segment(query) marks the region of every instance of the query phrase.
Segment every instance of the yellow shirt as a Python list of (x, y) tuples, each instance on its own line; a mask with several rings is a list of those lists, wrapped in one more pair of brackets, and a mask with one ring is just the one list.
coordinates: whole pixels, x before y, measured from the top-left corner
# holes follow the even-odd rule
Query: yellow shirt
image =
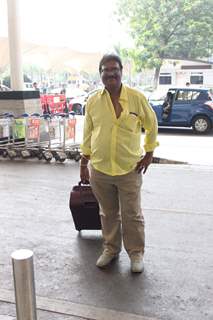
[(158, 144), (156, 140), (157, 134), (157, 122), (155, 114), (143, 94), (122, 84), (122, 86), (119, 102), (121, 104), (122, 110), (120, 117), (117, 119), (109, 93), (106, 89), (100, 90), (89, 99), (87, 103), (84, 124), (83, 142), (81, 145), (81, 149), (84, 155), (90, 155), (90, 160), (93, 167), (99, 171), (112, 176), (125, 174), (133, 170), (140, 159), (142, 154), (141, 143), (141, 129), (145, 128), (144, 148), (146, 152), (153, 151)]

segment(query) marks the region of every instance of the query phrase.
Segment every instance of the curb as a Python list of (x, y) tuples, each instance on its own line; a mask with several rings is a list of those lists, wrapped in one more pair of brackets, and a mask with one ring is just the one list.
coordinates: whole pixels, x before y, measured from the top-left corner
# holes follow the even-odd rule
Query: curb
[(187, 162), (173, 160), (162, 158), (157, 157), (153, 157), (152, 163), (159, 164), (183, 164), (185, 165), (189, 163)]
[[(36, 297), (37, 303), (37, 310), (45, 311), (54, 313), (60, 315), (62, 320), (64, 316), (69, 316), (73, 318), (79, 319), (96, 320), (154, 320), (161, 320), (159, 319), (145, 316), (137, 314), (123, 312), (106, 308), (102, 308), (95, 306), (75, 303), (67, 300), (50, 299), (44, 297), (38, 296)], [(15, 299), (14, 292), (9, 290), (1, 289), (0, 292), (0, 302), (4, 302), (12, 304), (15, 304)], [(2, 320), (13, 320), (13, 316), (12, 318), (7, 318)], [(1, 320), (1, 315), (0, 316), (0, 320)]]

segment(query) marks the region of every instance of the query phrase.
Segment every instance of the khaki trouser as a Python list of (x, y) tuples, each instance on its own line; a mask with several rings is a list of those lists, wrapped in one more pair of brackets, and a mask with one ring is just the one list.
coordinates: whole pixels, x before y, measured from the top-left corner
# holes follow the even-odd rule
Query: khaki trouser
[(90, 180), (91, 186), (96, 197), (99, 202), (102, 227), (102, 232), (104, 240), (104, 248), (108, 250), (110, 253), (115, 254), (119, 253), (121, 249), (122, 237), (123, 235), (123, 244), (129, 256), (136, 254), (144, 253), (145, 238), (144, 231), (144, 220), (141, 208), (141, 197), (140, 193), (142, 184), (142, 175), (137, 173), (135, 170), (127, 174), (119, 176), (112, 176), (104, 174), (91, 167), (91, 176)]

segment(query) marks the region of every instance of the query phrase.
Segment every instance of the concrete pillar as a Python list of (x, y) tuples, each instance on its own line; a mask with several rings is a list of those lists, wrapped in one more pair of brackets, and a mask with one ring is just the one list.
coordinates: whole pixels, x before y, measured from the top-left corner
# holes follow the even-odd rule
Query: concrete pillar
[(0, 114), (3, 114), (7, 112), (13, 113), (17, 117), (24, 113), (32, 114), (33, 113), (38, 113), (42, 114), (42, 111), (39, 91), (31, 90), (33, 91), (24, 91), (24, 84), (22, 62), (21, 38), (20, 17), (20, 9), (19, 0), (7, 0), (8, 12), (8, 33), (9, 47), (10, 65), (11, 85), (12, 91), (4, 92), (0, 92)]
[(12, 90), (16, 91), (20, 91), (23, 90), (23, 75), (22, 60), (21, 39), (20, 16), (20, 11), (19, 0), (7, 0), (8, 12), (8, 34), (9, 46), (10, 64), (11, 86)]

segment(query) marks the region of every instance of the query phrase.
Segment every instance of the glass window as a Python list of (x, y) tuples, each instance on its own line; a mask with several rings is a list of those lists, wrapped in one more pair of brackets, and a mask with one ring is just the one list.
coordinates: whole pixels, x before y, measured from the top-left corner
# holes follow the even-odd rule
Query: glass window
[(203, 74), (202, 72), (200, 73), (191, 73), (190, 79), (190, 83), (193, 84), (203, 84)]
[(198, 96), (197, 99), (198, 100), (208, 100), (208, 92), (206, 91), (201, 91)]
[(193, 92), (192, 93), (192, 100), (197, 100), (200, 94), (200, 92), (199, 91), (195, 91)]
[(176, 100), (179, 101), (191, 101), (193, 92), (192, 91), (180, 90), (179, 90), (176, 96)]
[(170, 73), (160, 73), (159, 80), (159, 84), (163, 85), (167, 85), (172, 83), (172, 78)]

